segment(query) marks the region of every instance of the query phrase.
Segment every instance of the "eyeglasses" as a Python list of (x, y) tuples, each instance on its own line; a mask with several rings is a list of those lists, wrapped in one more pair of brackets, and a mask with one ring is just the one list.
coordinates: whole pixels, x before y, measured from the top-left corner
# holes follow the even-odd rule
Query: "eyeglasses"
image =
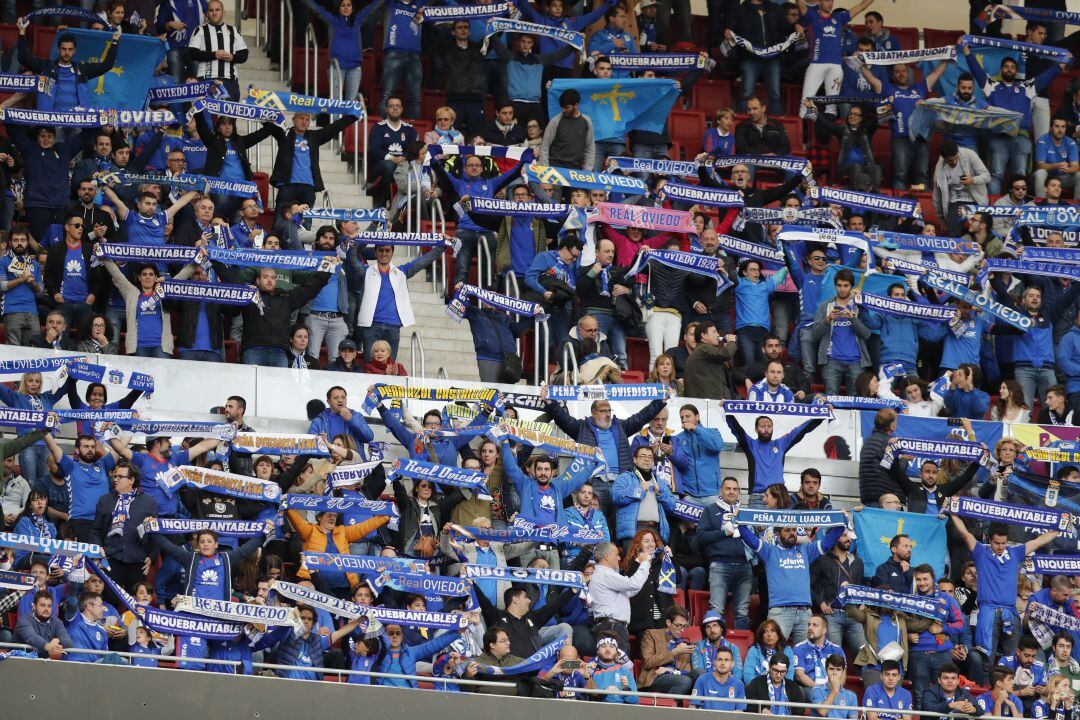
[(123, 479), (128, 479), (128, 480), (132, 479), (132, 475), (115, 473), (112, 476), (114, 480)]
[(83, 228), (83, 224), (81, 223), (76, 224), (74, 223), (69, 223), (68, 227), (77, 228)]
[(669, 621), (673, 629), (680, 630), (686, 629), (689, 625), (689, 623), (677, 623)]
[(446, 116), (442, 116), (434, 118), (437, 121), (450, 121), (451, 119), (450, 117)]
[(816, 255), (809, 258), (812, 261), (825, 261), (826, 257), (822, 255)]
[(1014, 190), (1026, 190), (1028, 186), (1024, 185), (1013, 185), (1012, 188)]

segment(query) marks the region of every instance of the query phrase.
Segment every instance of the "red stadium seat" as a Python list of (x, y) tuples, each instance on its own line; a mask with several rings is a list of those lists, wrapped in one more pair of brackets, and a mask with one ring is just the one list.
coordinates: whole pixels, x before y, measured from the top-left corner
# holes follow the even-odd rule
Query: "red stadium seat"
[(57, 27), (38, 25), (31, 25), (31, 48), (34, 55), (40, 57), (49, 57), (51, 53), (51, 49), (57, 33)]
[(901, 49), (906, 50), (918, 49), (920, 47), (919, 42), (919, 29), (915, 27), (889, 27), (889, 33), (899, 41)]
[(262, 204), (264, 208), (269, 207), (269, 174), (261, 171), (252, 172), (254, 182), (257, 184)]
[(309, 91), (313, 90), (316, 82), (319, 90), (319, 95), (325, 95), (329, 88), (329, 52), (328, 48), (318, 47), (307, 54), (307, 64), (305, 68), (305, 57), (304, 48), (294, 46), (292, 50), (292, 65), (290, 83), (292, 90), (296, 92), (304, 92), (306, 84)]
[(730, 83), (721, 81), (700, 80), (692, 87), (692, 107), (705, 113), (707, 119), (711, 119), (717, 110), (732, 107), (732, 93)]
[(705, 614), (709, 608), (709, 593), (706, 591), (688, 590), (688, 609), (690, 610), (692, 623), (696, 625), (700, 623)]
[[(629, 337), (627, 343), (628, 367), (633, 371), (643, 372), (645, 375), (652, 370), (649, 366), (649, 353), (647, 341), (643, 338)], [(625, 379), (626, 374), (624, 371), (623, 375)]]
[(954, 45), (964, 33), (957, 30), (941, 30), (928, 28), (923, 30), (924, 40), (924, 47), (929, 48), (933, 48), (944, 47)]
[(645, 373), (639, 371), (629, 370), (621, 372), (621, 376), (624, 383), (644, 383), (645, 379)]
[(424, 119), (430, 121), (434, 121), (435, 111), (440, 107), (446, 106), (446, 94), (442, 91), (425, 89), (422, 93), (421, 98), (421, 113)]
[(754, 635), (752, 631), (748, 630), (741, 630), (729, 629), (725, 634), (726, 639), (739, 648), (743, 659), (745, 659), (750, 648), (753, 644), (754, 640)]
[(701, 152), (703, 148), (703, 141), (706, 128), (705, 113), (700, 111), (689, 111), (673, 110), (669, 117), (669, 127), (671, 140), (682, 143), (687, 157), (692, 158)]

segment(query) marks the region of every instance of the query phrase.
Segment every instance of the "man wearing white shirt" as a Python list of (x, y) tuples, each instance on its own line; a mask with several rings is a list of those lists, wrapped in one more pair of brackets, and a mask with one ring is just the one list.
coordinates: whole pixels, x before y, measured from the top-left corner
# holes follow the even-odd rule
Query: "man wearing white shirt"
[(592, 600), (591, 613), (594, 621), (593, 630), (594, 636), (603, 630), (613, 632), (618, 636), (620, 648), (625, 652), (630, 652), (627, 626), (631, 616), (629, 598), (634, 596), (641, 590), (649, 575), (652, 558), (648, 553), (640, 552), (636, 559), (639, 565), (637, 571), (630, 577), (622, 576), (619, 570), (620, 552), (616, 544), (604, 542), (597, 545), (594, 551), (596, 567), (589, 585)]

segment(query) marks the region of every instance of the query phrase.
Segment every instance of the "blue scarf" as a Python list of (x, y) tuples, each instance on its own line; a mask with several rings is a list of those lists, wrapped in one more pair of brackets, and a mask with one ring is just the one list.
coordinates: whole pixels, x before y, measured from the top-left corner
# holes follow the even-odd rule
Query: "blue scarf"
[(724, 39), (721, 44), (721, 53), (726, 56), (736, 48), (741, 48), (761, 58), (770, 58), (775, 57), (793, 48), (797, 50), (806, 45), (805, 37), (793, 32), (780, 42), (767, 47), (757, 46), (747, 39), (733, 33), (731, 39)]
[(0, 408), (0, 425), (31, 430), (52, 428), (54, 423), (48, 412), (44, 410), (36, 410), (13, 408)]
[(922, 215), (921, 208), (917, 200), (911, 199), (886, 196), (845, 189), (826, 187), (812, 187), (809, 194), (814, 200), (824, 204), (835, 204), (853, 209), (902, 217), (912, 217), (921, 219)]
[(862, 63), (871, 66), (884, 65), (908, 64), (913, 62), (936, 61), (946, 60), (955, 61), (957, 54), (956, 45), (937, 48), (929, 48), (909, 50), (889, 51), (863, 52), (860, 56)]
[(130, 515), (130, 506), (135, 496), (134, 492), (118, 494), (117, 500), (113, 508), (110, 528), (107, 534), (110, 537), (122, 535)]
[(647, 263), (656, 263), (677, 270), (707, 277), (716, 281), (716, 296), (722, 294), (732, 283), (725, 273), (720, 273), (720, 263), (718, 258), (676, 250), (651, 250), (647, 253), (640, 253), (632, 265), (626, 272), (626, 277), (631, 277), (641, 272)]
[(330, 455), (326, 444), (321, 437), (310, 434), (239, 432), (231, 440), (231, 446), (232, 450), (254, 455), (267, 454), (271, 455), (292, 454), (299, 454), (326, 457)]
[(964, 286), (971, 280), (967, 274), (940, 268), (936, 263), (923, 261), (917, 262), (904, 259), (893, 256), (889, 256), (882, 260), (883, 267), (891, 271), (907, 274), (912, 274), (922, 276), (929, 274), (934, 274)]
[(660, 73), (675, 73), (702, 70), (708, 73), (715, 67), (715, 61), (710, 58), (694, 53), (615, 53), (608, 56), (613, 69), (631, 72), (642, 72), (650, 70)]
[(541, 165), (534, 162), (525, 166), (526, 179), (531, 183), (548, 184), (564, 187), (570, 187), (621, 193), (627, 195), (648, 195), (648, 189), (644, 181), (635, 177), (597, 172), (589, 172), (575, 169)]
[(1026, 570), (1034, 574), (1045, 575), (1057, 575), (1080, 576), (1080, 556), (1074, 555), (1033, 555), (1028, 557)]
[(103, 25), (108, 29), (113, 29), (103, 18), (96, 14), (78, 7), (61, 6), (57, 5), (32, 11), (26, 14), (26, 19), (31, 21), (38, 18), (49, 17), (61, 17), (89, 24), (99, 24)]
[(452, 524), (451, 528), (455, 536), (470, 540), (484, 540), (490, 542), (514, 543), (519, 542), (535, 542), (549, 544), (564, 544), (593, 545), (605, 541), (602, 535), (591, 528), (554, 525), (538, 526), (520, 518), (505, 529), (484, 528)]
[(688, 185), (668, 181), (659, 192), (660, 201), (673, 200), (722, 208), (743, 208), (744, 202), (741, 193), (735, 190), (712, 188), (696, 185)]
[(787, 527), (844, 527), (847, 523), (843, 511), (785, 510), (753, 509), (740, 509), (735, 520), (740, 524), (770, 527), (782, 526)]
[(488, 433), (489, 437), (497, 442), (504, 435), (509, 435), (513, 440), (527, 445), (541, 452), (554, 456), (565, 454), (573, 455), (575, 459), (566, 474), (584, 472), (593, 473), (594, 467), (583, 467), (578, 463), (593, 463), (597, 467), (606, 467), (602, 453), (598, 447), (578, 443), (553, 436), (548, 436), (522, 428), (511, 426), (501, 425), (492, 427)]
[(429, 247), (446, 246), (454, 242), (454, 238), (448, 238), (440, 233), (406, 233), (378, 231), (374, 232), (362, 232), (349, 240), (357, 244), (372, 244), (378, 246), (413, 247)]
[(719, 245), (725, 252), (735, 255), (757, 259), (782, 266), (785, 260), (783, 251), (778, 248), (719, 233), (718, 237)]
[(696, 503), (689, 501), (676, 498), (674, 501), (674, 508), (671, 513), (677, 518), (690, 521), (695, 523), (699, 522), (703, 514), (704, 507)]
[(476, 197), (472, 197), (460, 203), (467, 213), (473, 214), (538, 218), (555, 221), (562, 221), (569, 211), (570, 206), (563, 204), (551, 204), (532, 202), (521, 203), (513, 201)]
[(900, 437), (886, 447), (881, 466), (885, 468), (891, 467), (897, 455), (901, 454), (955, 459), (967, 462), (978, 462), (982, 467), (996, 468), (997, 463), (986, 448), (980, 443), (956, 440), (936, 440)]
[(553, 658), (557, 657), (559, 652), (569, 639), (569, 635), (560, 637), (551, 643), (541, 648), (521, 662), (511, 666), (501, 667), (478, 664), (479, 672), (485, 675), (507, 676), (514, 675), (533, 674), (547, 666)]
[(276, 108), (278, 111), (303, 112), (311, 114), (319, 114), (323, 113), (352, 115), (358, 117), (364, 117), (366, 113), (362, 99), (352, 100), (329, 99), (292, 93), (284, 93), (276, 91), (262, 90), (249, 86), (243, 102), (260, 107)]
[[(680, 161), (664, 159), (652, 159), (628, 157), (608, 157), (606, 168), (608, 172), (615, 170), (621, 170), (625, 172), (671, 175), (686, 177), (696, 176), (700, 165), (694, 161)], [(618, 56), (612, 56), (612, 60)]]
[(1064, 227), (1070, 227), (1080, 225), (1080, 209), (1073, 206), (1067, 205), (1063, 206), (1040, 206), (1033, 208), (1026, 208), (1017, 221), (1018, 225), (1046, 225)]
[(834, 395), (821, 395), (821, 402), (837, 409), (877, 410), (887, 408), (899, 411), (906, 409), (906, 404), (901, 400)]
[(468, 580), (461, 578), (445, 577), (423, 573), (414, 573), (388, 570), (377, 577), (374, 583), (377, 592), (381, 592), (382, 588), (387, 587), (402, 592), (417, 594), (429, 599), (440, 599), (444, 596), (461, 597), (469, 597), (472, 593), (472, 587)]
[(214, 99), (224, 96), (226, 92), (218, 80), (204, 80), (163, 87), (155, 87), (148, 90), (147, 101), (149, 105), (163, 103), (167, 104), (178, 103), (185, 103), (210, 97)]
[(498, 293), (494, 291), (479, 288), (472, 285), (464, 284), (456, 290), (453, 297), (446, 310), (448, 315), (457, 322), (461, 322), (473, 298), (488, 305), (497, 310), (512, 313), (521, 317), (542, 320), (546, 318), (541, 304), (528, 301)]
[(116, 437), (141, 434), (147, 437), (162, 436), (177, 436), (207, 438), (212, 438), (224, 441), (229, 440), (236, 436), (236, 427), (230, 424), (206, 422), (160, 421), (131, 420), (133, 421), (119, 421), (109, 427), (111, 437)]
[(991, 314), (1022, 331), (1027, 331), (1032, 325), (1031, 317), (1006, 306), (986, 296), (980, 294), (959, 283), (953, 282), (932, 272), (921, 279), (924, 283), (939, 291), (962, 300)]
[[(148, 394), (153, 393), (155, 387), (153, 378), (149, 375), (140, 372), (123, 370), (105, 365), (99, 365), (80, 361), (70, 364), (67, 368), (68, 376), (77, 380), (102, 383), (108, 385), (123, 385), (129, 389), (141, 391)], [(109, 420), (115, 419), (116, 416), (102, 417), (98, 419)], [(70, 414), (67, 416), (76, 411), (62, 411)], [(107, 411), (111, 412), (131, 412), (129, 411)], [(93, 419), (88, 417), (75, 419)]]
[(14, 93), (18, 92), (39, 93), (52, 95), (52, 79), (44, 76), (0, 73), (0, 91)]
[(391, 624), (412, 627), (422, 627), (434, 629), (457, 630), (467, 627), (469, 623), (468, 617), (460, 614), (420, 611), (413, 611), (377, 606), (365, 606), (336, 598), (306, 587), (278, 580), (274, 580), (270, 590), (288, 599), (324, 610), (335, 616), (353, 619), (364, 617), (376, 620), (384, 625)]
[(582, 33), (555, 26), (551, 26), (504, 18), (490, 18), (487, 23), (481, 47), (481, 53), (487, 55), (489, 38), (493, 35), (506, 32), (546, 37), (569, 45), (583, 54), (586, 40)]
[[(1023, 260), (1013, 260), (993, 258), (987, 259), (983, 273), (998, 272), (1018, 273), (1065, 278), (1075, 281), (1080, 280), (1080, 264), (1042, 262), (1027, 260), (1028, 253), (1026, 248)], [(984, 279), (982, 273), (979, 278)]]
[(504, 2), (499, 4), (463, 6), (424, 6), (423, 11), (423, 22), (454, 22), (462, 20), (466, 21), (490, 18), (507, 14), (513, 10), (512, 4)]
[(304, 551), (301, 555), (302, 564), (309, 570), (318, 570), (325, 567), (331, 568), (345, 572), (372, 575), (377, 575), (392, 570), (399, 570), (419, 572), (426, 572), (425, 563), (404, 558), (355, 555), (343, 555), (335, 553), (320, 553)]
[(163, 476), (159, 477), (159, 483), (163, 485), (165, 492), (171, 495), (181, 486), (193, 487), (241, 499), (278, 504), (282, 498), (281, 488), (274, 482), (261, 480), (251, 476), (234, 474), (219, 470), (188, 465), (173, 468)]
[[(499, 158), (506, 158), (521, 162), (531, 162), (534, 158), (534, 150), (528, 146), (470, 145), (452, 143), (450, 144), (432, 144), (428, 145), (425, 156), (425, 165), (429, 164), (431, 159), (440, 156), (450, 156), (457, 155), (462, 157), (471, 156)], [(447, 132), (460, 134), (455, 129)]]
[(948, 306), (920, 303), (862, 292), (859, 296), (858, 303), (864, 307), (892, 316), (926, 320), (937, 322), (951, 322), (955, 315), (954, 309)]
[(2, 118), (5, 123), (19, 125), (48, 125), (66, 127), (100, 127), (107, 124), (107, 113), (95, 110), (65, 111), (52, 111), (10, 108), (3, 110)]
[(950, 498), (949, 512), (964, 517), (1025, 527), (1031, 527), (1048, 531), (1061, 531), (1066, 529), (1070, 522), (1070, 516), (1067, 512), (1045, 508), (1038, 508), (965, 496)]
[(3, 547), (50, 555), (57, 554), (74, 557), (81, 555), (91, 558), (99, 559), (104, 557), (104, 551), (100, 546), (83, 542), (54, 539), (47, 537), (34, 538), (24, 535), (4, 532), (0, 534), (0, 547)]
[(1076, 248), (1053, 248), (1032, 246), (1024, 247), (1023, 259), (1028, 262), (1071, 263), (1080, 263), (1080, 257), (1077, 252)]
[(403, 477), (413, 480), (426, 480), (436, 483), (469, 490), (482, 500), (492, 500), (486, 485), (487, 476), (482, 472), (406, 458), (402, 460), (395, 461), (390, 474), (390, 478)]
[(94, 249), (95, 257), (110, 260), (117, 263), (140, 262), (186, 263), (194, 262), (199, 255), (199, 248), (194, 247), (170, 245), (144, 245), (119, 242), (98, 243)]
[(669, 595), (675, 595), (677, 591), (676, 582), (676, 570), (672, 559), (670, 550), (666, 548), (662, 552), (661, 564), (658, 576), (658, 582), (657, 591)]
[(121, 172), (103, 176), (102, 181), (108, 182), (113, 180), (122, 185), (131, 185), (146, 184), (172, 187), (182, 190), (195, 190), (202, 193), (213, 193), (239, 197), (258, 197), (258, 187), (256, 183), (249, 181), (228, 181), (200, 175), (186, 174), (170, 177), (163, 174)]
[(31, 575), (23, 573), (11, 571), (0, 571), (0, 588), (26, 592), (34, 591), (36, 584), (36, 579)]
[(479, 581), (486, 580), (505, 581), (513, 583), (524, 583), (567, 587), (585, 591), (588, 587), (581, 573), (576, 571), (541, 568), (521, 568), (501, 566), (490, 566), (466, 564), (461, 571), (461, 577)]
[(82, 355), (74, 356), (48, 357), (0, 361), (0, 376), (20, 376), (28, 372), (51, 373), (76, 362), (85, 362), (87, 358)]
[(169, 535), (179, 534), (188, 535), (206, 530), (210, 530), (221, 536), (244, 538), (260, 537), (266, 534), (266, 523), (258, 521), (234, 520), (155, 518), (151, 520), (146, 520), (138, 528), (139, 537), (144, 537), (148, 533), (156, 533)]
[(309, 219), (335, 221), (349, 221), (386, 224), (386, 208), (360, 209), (348, 209), (318, 208), (305, 210), (302, 214), (302, 218)]
[(845, 584), (837, 596), (841, 604), (868, 605), (887, 608), (897, 612), (917, 615), (939, 621), (944, 621), (949, 611), (944, 601), (937, 597), (895, 593), (885, 589), (849, 584)]
[(818, 223), (827, 224), (839, 228), (839, 222), (833, 217), (832, 212), (829, 208), (801, 208), (797, 210), (790, 208), (757, 208), (745, 207), (740, 211), (739, 218), (745, 222), (778, 224), (776, 223)]
[(270, 123), (283, 128), (285, 124), (285, 118), (283, 113), (277, 109), (224, 100), (204, 98), (193, 102), (187, 114), (188, 121), (203, 110), (219, 116), (224, 116), (256, 122), (265, 123)]
[(1050, 46), (984, 36), (965, 34), (960, 40), (960, 44), (972, 47), (987, 47), (1003, 49), (1014, 52), (1047, 59), (1057, 63), (1071, 64), (1072, 60), (1072, 54), (1064, 49)]
[(476, 390), (452, 388), (431, 388), (377, 383), (371, 387), (366, 397), (363, 407), (364, 412), (369, 414), (386, 399), (395, 399), (400, 400), (413, 399), (445, 402), (462, 401), (479, 403), (488, 408), (494, 407), (500, 400), (500, 392), (493, 388), (485, 388)]
[(170, 280), (162, 280), (158, 286), (157, 295), (163, 299), (190, 302), (209, 302), (219, 304), (241, 306), (255, 303), (262, 312), (262, 304), (260, 292), (255, 286), (217, 283)]
[(77, 410), (54, 410), (61, 423), (88, 421), (92, 423), (105, 422), (116, 422), (134, 420), (137, 416), (137, 412), (129, 409), (93, 409), (88, 408)]
[(777, 156), (734, 155), (736, 156), (726, 156), (710, 157), (703, 161), (703, 165), (715, 168), (730, 167), (741, 164), (769, 168), (801, 175), (808, 178), (812, 177), (812, 167), (809, 161), (805, 158)]
[(1076, 25), (1080, 25), (1080, 12), (1074, 12), (1063, 10), (1019, 7), (1010, 5), (997, 5), (994, 9), (994, 18), (1005, 19), (1016, 17), (1026, 20), (1033, 20)]
[(833, 419), (833, 414), (827, 406), (798, 403), (781, 403), (735, 400), (723, 400), (722, 405), (723, 412), (729, 414), (777, 415), (818, 419)]
[(975, 242), (957, 240), (952, 238), (909, 234), (893, 232), (879, 231), (871, 234), (875, 242), (884, 246), (889, 249), (916, 250), (923, 252), (937, 252), (963, 254), (976, 254), (982, 251)]
[(264, 267), (280, 269), (326, 272), (332, 267), (331, 259), (337, 256), (332, 252), (297, 252), (248, 249), (205, 248), (208, 259), (230, 266), (260, 268)]

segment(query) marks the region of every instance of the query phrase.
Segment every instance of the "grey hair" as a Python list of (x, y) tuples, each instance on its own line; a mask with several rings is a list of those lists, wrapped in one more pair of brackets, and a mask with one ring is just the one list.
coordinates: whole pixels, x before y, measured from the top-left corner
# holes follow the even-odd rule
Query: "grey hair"
[(604, 542), (597, 544), (593, 552), (593, 557), (596, 562), (601, 562), (605, 560), (616, 547), (613, 543), (607, 542)]

